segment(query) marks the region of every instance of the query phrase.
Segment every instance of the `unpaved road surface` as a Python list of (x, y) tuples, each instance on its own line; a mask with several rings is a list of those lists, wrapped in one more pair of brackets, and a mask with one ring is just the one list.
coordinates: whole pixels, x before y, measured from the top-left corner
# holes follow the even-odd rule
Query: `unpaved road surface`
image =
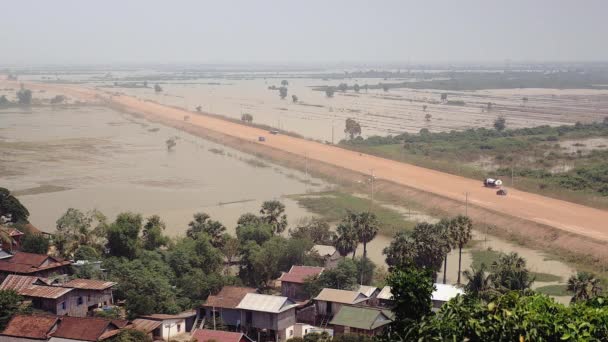
[[(364, 174), (374, 173), (377, 178), (441, 196), (463, 202), (467, 192), (469, 203), (480, 207), (594, 239), (608, 242), (608, 211), (597, 209), (521, 191), (509, 189), (509, 196), (497, 196), (495, 189), (484, 188), (481, 180), (475, 180), (343, 149), (333, 146), (284, 135), (271, 135), (267, 131), (209, 116), (201, 115), (124, 95), (112, 96), (108, 93), (82, 87), (61, 86), (61, 90), (71, 95), (89, 99), (97, 97), (142, 115), (202, 127), (206, 129), (260, 144), (307, 158)], [(34, 89), (41, 88), (58, 89), (53, 85), (33, 85), (27, 85)], [(266, 142), (258, 142), (258, 137), (265, 137)], [(189, 116), (188, 120), (184, 123), (185, 116)]]

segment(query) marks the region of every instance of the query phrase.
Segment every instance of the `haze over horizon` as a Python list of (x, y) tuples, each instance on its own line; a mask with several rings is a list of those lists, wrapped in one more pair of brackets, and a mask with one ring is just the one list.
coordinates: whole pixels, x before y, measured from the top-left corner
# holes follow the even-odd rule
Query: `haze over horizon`
[(138, 0), (125, 2), (113, 0), (101, 2), (85, 2), (70, 0), (39, 2), (29, 0), (4, 4), (5, 14), (0, 22), (0, 39), (2, 46), (0, 65), (53, 64), (184, 63), (277, 63), (282, 64), (323, 63), (395, 63), (488, 62), (501, 63), (506, 60), (535, 62), (608, 61), (608, 47), (598, 39), (608, 34), (608, 22), (603, 18), (608, 9), (608, 2), (599, 0), (579, 1), (553, 1), (549, 0), (496, 2), (479, 0), (451, 1), (340, 1), (324, 2), (315, 0), (304, 3), (269, 1), (242, 1), (214, 2), (189, 0), (171, 4)]

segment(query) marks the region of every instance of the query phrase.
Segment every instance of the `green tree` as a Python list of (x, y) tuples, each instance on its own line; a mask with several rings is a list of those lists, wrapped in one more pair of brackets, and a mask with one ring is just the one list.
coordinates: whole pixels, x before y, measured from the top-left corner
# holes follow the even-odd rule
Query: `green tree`
[(238, 255), (239, 251), (240, 243), (238, 239), (228, 234), (224, 234), (224, 244), (220, 249), (225, 258), (226, 262), (227, 262), (227, 266), (225, 270), (226, 274), (230, 274), (230, 269), (232, 264)]
[(452, 237), (450, 234), (450, 226), (453, 221), (445, 219), (441, 219), (436, 225), (438, 229), (442, 230), (441, 237), (446, 240), (442, 240), (445, 254), (444, 256), (443, 275), (443, 284), (446, 284), (447, 280), (446, 281), (447, 275), (447, 261), (448, 255), (454, 246), (454, 241), (452, 241)]
[(261, 245), (265, 242), (269, 240), (273, 235), (273, 228), (268, 224), (262, 223), (257, 224), (241, 225), (236, 227), (236, 231), (237, 237), (241, 244), (244, 245), (248, 242), (251, 241), (259, 245)]
[(448, 95), (447, 93), (442, 93), (440, 97), (442, 102), (443, 102), (447, 101)]
[(287, 217), (285, 213), (285, 206), (281, 202), (274, 200), (270, 201), (265, 201), (262, 205), (260, 212), (261, 216), (260, 217), (263, 222), (270, 224), (273, 228), (273, 233), (278, 234), (282, 233), (286, 229), (287, 225)]
[(119, 214), (114, 222), (107, 228), (107, 248), (111, 256), (125, 257), (133, 260), (136, 257), (140, 247), (139, 235), (142, 228), (142, 215), (127, 212)]
[(200, 233), (204, 233), (210, 238), (212, 243), (214, 247), (219, 248), (223, 245), (224, 241), (223, 240), (224, 234), (227, 228), (218, 221), (210, 220), (210, 216), (205, 213), (195, 213), (193, 221), (189, 223), (189, 227), (186, 232), (186, 235), (191, 238), (196, 238)]
[(0, 222), (2, 222), (2, 217), (6, 221), (13, 223), (28, 223), (29, 213), (26, 207), (22, 205), (18, 199), (12, 195), (8, 189), (0, 187)]
[(334, 234), (331, 230), (328, 222), (322, 219), (318, 218), (311, 218), (302, 222), (294, 229), (289, 231), (290, 236), (294, 239), (307, 239), (311, 241), (316, 244), (331, 244)]
[(156, 93), (161, 92), (163, 91), (162, 87), (158, 84), (155, 84), (154, 89)]
[(32, 91), (28, 89), (26, 89), (22, 86), (20, 90), (16, 93), (18, 99), (18, 103), (21, 105), (30, 105), (32, 102)]
[(304, 292), (311, 298), (316, 296), (324, 288), (330, 288), (348, 290), (354, 290), (359, 281), (359, 274), (357, 264), (354, 260), (348, 259), (342, 259), (335, 268), (324, 270), (319, 277), (307, 279), (304, 284)]
[(494, 122), (494, 127), (498, 132), (503, 131), (506, 127), (506, 121), (505, 117), (501, 116), (499, 116)]
[(452, 243), (459, 248), (459, 261), (457, 283), (460, 284), (461, 280), (462, 248), (469, 242), (472, 237), (472, 222), (470, 218), (466, 216), (460, 215), (455, 218), (452, 221), (449, 225), (449, 236)]
[(358, 93), (360, 92), (360, 88), (359, 84), (354, 84), (353, 89), (354, 91)]
[(196, 239), (184, 238), (179, 239), (171, 250), (167, 257), (167, 262), (178, 278), (192, 272), (195, 269), (199, 269), (206, 274), (217, 273), (223, 265), (221, 252), (213, 246), (209, 237), (203, 233), (199, 233)]
[(56, 221), (56, 231), (53, 238), (54, 245), (59, 255), (70, 258), (72, 257), (74, 252), (82, 245), (88, 245), (102, 251), (107, 235), (107, 226), (106, 217), (100, 212), (95, 210), (84, 213), (77, 209), (70, 208)]
[(516, 253), (512, 253), (506, 254), (502, 253), (497, 260), (493, 262), (490, 268), (492, 273), (491, 275), (491, 279), (495, 289), (500, 292), (517, 291), (523, 292), (529, 289), (534, 281), (534, 277), (532, 276), (527, 268), (525, 259), (521, 257)]
[(94, 248), (90, 246), (84, 245), (82, 245), (75, 251), (74, 256), (74, 260), (79, 261), (77, 260), (81, 260), (96, 261), (100, 259), (100, 255), (98, 251)]
[(288, 93), (288, 89), (285, 87), (283, 86), (279, 88), (279, 94), (281, 98), (281, 99), (285, 99), (287, 97)]
[(110, 342), (152, 342), (152, 339), (144, 332), (139, 330), (133, 329), (123, 329), (117, 335), (110, 338), (105, 341)]
[(286, 80), (282, 80), (281, 83), (282, 86), (287, 87), (289, 84), (290, 83)]
[(395, 327), (397, 331), (420, 320), (431, 313), (432, 303), (431, 299), (432, 293), (435, 289), (432, 277), (432, 271), (428, 269), (421, 269), (414, 267), (403, 269), (394, 269), (388, 276), (387, 283), (391, 288), (391, 292), (394, 300), (393, 311), (395, 314)]
[(386, 257), (385, 260), (390, 269), (410, 267), (414, 262), (414, 258), (416, 254), (415, 245), (409, 235), (404, 231), (398, 231), (395, 235), (389, 245), (383, 249), (383, 253)]
[(344, 92), (348, 89), (348, 85), (345, 83), (340, 83), (337, 88), (342, 92)]
[(298, 97), (296, 95), (292, 95), (292, 101), (293, 103), (297, 103), (298, 101)]
[(253, 116), (251, 114), (245, 113), (241, 115), (241, 120), (248, 123), (252, 123), (253, 119)]
[(364, 285), (372, 285), (374, 280), (375, 272), (377, 266), (371, 259), (367, 258), (356, 258), (355, 260), (357, 268), (357, 277), (359, 284)]
[(351, 217), (350, 221), (353, 222), (355, 231), (357, 232), (358, 241), (363, 244), (363, 258), (367, 258), (367, 244), (375, 238), (379, 230), (379, 223), (375, 214), (371, 212), (363, 212), (359, 213), (351, 213), (347, 214)]
[(572, 275), (568, 280), (567, 285), (567, 290), (574, 294), (570, 302), (573, 303), (584, 301), (597, 297), (601, 294), (602, 290), (599, 279), (595, 277), (595, 275), (591, 273), (583, 271), (579, 271), (576, 275)]
[(433, 272), (433, 279), (436, 279), (436, 274), (440, 269), (449, 248), (449, 240), (447, 232), (443, 225), (424, 223), (418, 223), (414, 228), (411, 236), (414, 252), (413, 262), (419, 267), (429, 269)]
[(37, 254), (47, 254), (49, 249), (49, 239), (42, 234), (28, 233), (21, 237), (21, 251), (25, 252)]
[(12, 316), (20, 312), (20, 304), (23, 299), (16, 291), (12, 290), (0, 290), (0, 331), (4, 330), (4, 329), (12, 317)]
[(483, 262), (479, 268), (472, 267), (471, 270), (466, 270), (462, 273), (466, 281), (464, 288), (466, 294), (476, 298), (479, 298), (488, 301), (497, 295), (497, 293), (494, 288), (491, 275), (486, 272), (486, 266)]
[(359, 123), (358, 122), (351, 118), (347, 118), (345, 123), (345, 127), (344, 132), (349, 135), (350, 140), (353, 140), (355, 136), (360, 136), (362, 131), (361, 132), (361, 127)]
[(325, 92), (325, 93), (328, 98), (332, 98), (334, 96), (335, 90), (333, 87), (326, 87)]
[(10, 102), (7, 98), (6, 95), (1, 95), (0, 98), (0, 106), (6, 106), (10, 104)]
[(358, 244), (358, 233), (354, 224), (351, 220), (351, 216), (347, 215), (338, 225), (336, 229), (337, 234), (334, 240), (334, 246), (341, 256), (345, 257), (351, 252), (354, 260), (355, 255)]
[(147, 219), (142, 231), (142, 245), (144, 249), (150, 250), (154, 250), (163, 246), (167, 245), (169, 241), (168, 237), (164, 236), (163, 233), (166, 228), (165, 224), (158, 215), (153, 215)]

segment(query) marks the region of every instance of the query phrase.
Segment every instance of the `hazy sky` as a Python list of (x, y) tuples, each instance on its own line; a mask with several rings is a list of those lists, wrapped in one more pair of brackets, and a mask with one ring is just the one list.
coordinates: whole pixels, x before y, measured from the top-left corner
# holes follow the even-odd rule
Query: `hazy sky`
[(0, 23), (0, 64), (112, 63), (295, 63), (340, 62), (421, 62), (512, 61), (608, 61), (608, 0), (462, 0), (372, 1), (292, 0), (194, 1), (64, 0), (42, 1), (19, 0), (3, 2)]

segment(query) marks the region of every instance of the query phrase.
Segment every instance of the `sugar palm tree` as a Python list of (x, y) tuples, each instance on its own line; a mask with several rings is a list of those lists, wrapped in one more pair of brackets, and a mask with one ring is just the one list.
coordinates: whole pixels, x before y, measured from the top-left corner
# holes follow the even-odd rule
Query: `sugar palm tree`
[(351, 214), (355, 216), (353, 218), (359, 242), (363, 244), (363, 257), (367, 259), (367, 243), (373, 240), (376, 236), (379, 230), (379, 223), (375, 214), (370, 212), (363, 212), (358, 214)]
[(491, 264), (492, 280), (496, 289), (502, 292), (511, 291), (524, 291), (530, 288), (534, 280), (526, 266), (526, 261), (516, 253), (503, 254), (499, 255), (499, 258)]
[(486, 272), (487, 267), (483, 262), (479, 268), (472, 266), (470, 270), (466, 270), (462, 273), (466, 281), (466, 285), (464, 287), (466, 293), (475, 297), (483, 299), (488, 300), (492, 293), (495, 292), (492, 284), (492, 280), (491, 275)]
[(436, 224), (438, 228), (444, 232), (441, 237), (445, 239), (444, 243), (445, 243), (444, 247), (445, 251), (443, 271), (443, 284), (446, 284), (447, 268), (447, 261), (448, 255), (451, 251), (454, 246), (454, 242), (450, 233), (450, 226), (453, 222), (451, 220), (443, 219)]
[(337, 227), (334, 242), (334, 246), (341, 256), (345, 257), (347, 255), (351, 253), (354, 259), (358, 243), (358, 238), (357, 233), (353, 224), (347, 216)]
[(457, 283), (460, 284), (461, 280), (461, 272), (462, 252), (462, 248), (471, 240), (472, 236), (472, 220), (467, 216), (460, 215), (454, 218), (449, 226), (450, 230), (449, 236), (455, 247), (456, 245), (459, 249), (459, 255), (458, 270)]
[(588, 300), (597, 296), (603, 291), (600, 285), (600, 280), (596, 278), (594, 274), (587, 272), (583, 271), (571, 276), (568, 280), (567, 286), (567, 290), (573, 293), (573, 296), (571, 300), (572, 303)]

